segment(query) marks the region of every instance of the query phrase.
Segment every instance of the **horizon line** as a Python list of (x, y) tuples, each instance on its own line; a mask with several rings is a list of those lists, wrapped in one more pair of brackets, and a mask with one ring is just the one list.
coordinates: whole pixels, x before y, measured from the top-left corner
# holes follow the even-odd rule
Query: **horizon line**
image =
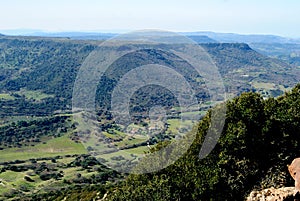
[[(73, 33), (94, 34), (120, 34), (129, 33), (137, 30), (124, 30), (120, 29), (120, 30), (116, 29), (108, 30), (48, 30), (29, 28), (19, 28), (17, 29), (0, 29), (0, 34), (6, 35), (9, 36), (29, 36), (32, 34), (47, 34), (51, 35), (52, 34)], [(179, 30), (181, 31), (164, 30), (167, 31), (183, 34), (192, 33), (192, 34), (197, 33), (206, 33), (227, 34), (232, 34), (250, 36), (252, 35), (257, 36), (276, 36), (285, 38), (296, 39), (300, 39), (300, 36), (285, 36), (280, 34), (272, 33), (251, 33), (231, 32), (221, 31), (197, 30), (185, 31)], [(142, 30), (156, 30), (154, 29), (139, 29)], [(155, 29), (158, 30), (162, 30), (163, 32), (163, 29)]]

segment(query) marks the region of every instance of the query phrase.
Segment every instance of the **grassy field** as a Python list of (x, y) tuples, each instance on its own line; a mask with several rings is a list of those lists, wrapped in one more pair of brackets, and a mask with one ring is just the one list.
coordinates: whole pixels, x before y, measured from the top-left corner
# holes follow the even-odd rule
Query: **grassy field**
[[(122, 163), (120, 164), (125, 164), (127, 160), (128, 161), (134, 161), (138, 159), (144, 153), (144, 149), (146, 152), (147, 150), (147, 146), (146, 148), (145, 146), (143, 151), (142, 148), (138, 147), (139, 149), (134, 148), (132, 149), (121, 150), (119, 151), (106, 154), (102, 154), (98, 156), (97, 157), (107, 160), (107, 161), (105, 164), (111, 167), (113, 167), (117, 164)], [(122, 159), (120, 159), (114, 160), (115, 157), (122, 157)]]
[(115, 132), (114, 134), (110, 134), (110, 133), (104, 131), (103, 133), (102, 131), (103, 135), (104, 135), (108, 138), (114, 139), (125, 138), (126, 136), (126, 134), (119, 132)]
[(64, 135), (64, 136), (52, 139), (47, 141), (46, 144), (42, 143), (38, 144), (35, 146), (31, 147), (15, 148), (11, 148), (5, 149), (0, 151), (0, 162), (3, 162), (17, 160), (27, 160), (33, 158), (51, 157), (55, 156), (73, 154), (82, 154), (87, 153), (84, 147), (81, 143), (76, 143), (70, 139), (68, 135)]
[(26, 174), (25, 172), (19, 172), (7, 171), (0, 174), (0, 185), (2, 186), (0, 189), (0, 195), (2, 195), (12, 189), (17, 188), (20, 186), (26, 186), (31, 184), (27, 184), (24, 179), (23, 179)]
[(150, 149), (146, 146), (140, 146), (138, 147), (126, 150), (128, 153), (135, 154), (144, 154), (146, 151), (146, 154), (149, 150)]
[(206, 111), (193, 111), (191, 112), (187, 112), (181, 113), (180, 117), (187, 119), (196, 119), (196, 121), (198, 117), (198, 121), (201, 117), (202, 115), (203, 117), (206, 113)]
[(129, 136), (122, 140), (122, 141), (115, 143), (118, 147), (124, 147), (132, 145), (137, 144), (144, 142), (148, 140), (148, 137), (147, 136), (137, 135), (132, 136), (134, 137)]
[(271, 83), (257, 82), (253, 82), (250, 84), (254, 87), (258, 89), (266, 89), (271, 90), (269, 89), (274, 89), (276, 88), (275, 84)]
[(15, 98), (9, 94), (2, 93), (1, 95), (0, 93), (0, 99), (9, 100), (14, 100)]
[(181, 127), (186, 128), (191, 128), (193, 126), (193, 122), (190, 120), (182, 121), (182, 123), (180, 119), (170, 119), (168, 120), (167, 121), (168, 125), (169, 124), (168, 128), (167, 133), (171, 133), (175, 134), (179, 132)]
[(26, 98), (27, 99), (33, 99), (39, 101), (46, 98), (53, 97), (54, 97), (54, 95), (46, 94), (42, 92), (37, 90), (35, 91), (28, 90), (22, 89), (18, 92), (16, 92), (20, 95), (24, 95)]

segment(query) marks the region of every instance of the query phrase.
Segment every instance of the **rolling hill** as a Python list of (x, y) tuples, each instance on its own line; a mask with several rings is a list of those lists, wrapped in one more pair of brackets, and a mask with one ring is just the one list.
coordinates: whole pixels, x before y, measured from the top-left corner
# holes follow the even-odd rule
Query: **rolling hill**
[[(37, 115), (48, 115), (59, 110), (70, 110), (73, 84), (76, 78), (77, 73), (83, 61), (96, 47), (96, 41), (71, 40), (66, 38), (19, 37), (0, 36), (0, 69), (1, 108), (0, 115), (24, 115), (28, 114)], [(203, 43), (201, 45), (210, 55), (215, 62), (220, 72), (224, 79), (225, 85), (228, 93), (233, 96), (245, 91), (260, 91), (267, 96), (278, 95), (298, 82), (299, 74), (298, 70), (287, 64), (276, 59), (269, 58), (258, 53), (245, 44), (233, 43)], [(162, 64), (167, 64), (174, 58), (169, 54), (161, 53), (164, 59), (159, 62)], [(155, 61), (152, 56), (145, 51), (142, 55), (144, 60), (151, 60)], [(138, 60), (130, 62), (139, 64), (140, 53), (137, 53), (136, 57), (132, 56)], [(120, 60), (119, 64), (126, 65), (126, 57), (124, 61)], [(185, 69), (181, 64), (178, 68)], [(101, 93), (102, 88), (98, 88)], [(157, 51), (153, 54), (159, 54)]]

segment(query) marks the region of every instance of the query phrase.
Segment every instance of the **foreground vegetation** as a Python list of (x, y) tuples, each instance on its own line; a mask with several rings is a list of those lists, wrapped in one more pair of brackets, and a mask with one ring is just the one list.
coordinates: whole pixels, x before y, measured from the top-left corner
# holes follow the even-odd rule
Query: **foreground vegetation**
[(251, 190), (269, 187), (292, 186), (293, 182), (287, 171), (287, 165), (296, 157), (300, 155), (299, 143), (300, 123), (299, 119), (300, 109), (300, 84), (289, 93), (276, 99), (272, 98), (265, 100), (258, 94), (254, 93), (246, 93), (226, 103), (227, 109), (226, 123), (221, 138), (212, 153), (201, 161), (199, 158), (199, 152), (209, 125), (211, 112), (199, 123), (197, 131), (197, 137), (193, 144), (185, 155), (174, 164), (158, 172), (139, 175), (131, 175), (123, 182), (108, 193), (108, 200), (244, 200)]

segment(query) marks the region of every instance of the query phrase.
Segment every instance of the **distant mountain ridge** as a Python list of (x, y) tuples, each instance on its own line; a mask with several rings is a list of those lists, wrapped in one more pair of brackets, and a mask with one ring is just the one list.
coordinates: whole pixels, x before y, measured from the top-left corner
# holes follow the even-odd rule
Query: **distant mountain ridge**
[(186, 35), (187, 37), (193, 40), (198, 43), (217, 43), (219, 42), (205, 35)]
[(289, 38), (275, 35), (252, 34), (244, 34), (226, 33), (206, 32), (190, 32), (186, 33), (181, 33), (192, 36), (203, 35), (207, 36), (221, 43), (270, 43), (300, 43), (300, 39)]
[[(180, 32), (178, 33), (189, 37), (200, 43), (216, 42), (223, 43), (278, 43), (282, 44), (287, 43), (295, 43), (300, 44), (300, 38), (291, 38), (268, 34), (248, 34), (226, 33), (222, 33), (206, 31), (198, 31), (196, 32)], [(118, 35), (122, 33), (114, 32), (107, 33), (103, 32), (82, 32), (78, 31), (68, 32), (46, 32), (39, 30), (18, 29), (20, 30), (0, 30), (0, 32), (4, 33), (7, 35), (18, 35), (31, 36), (54, 37), (68, 37), (74, 39), (82, 39), (89, 40), (87, 39), (96, 40), (105, 40)], [(209, 37), (209, 41), (207, 38), (204, 37)]]
[[(82, 32), (70, 32), (52, 33), (48, 33), (39, 32), (31, 34), (33, 36), (52, 37), (67, 37), (71, 39), (82, 40), (105, 40), (109, 39), (118, 35), (117, 33), (102, 33)], [(216, 43), (219, 42), (205, 35), (186, 35), (186, 37), (188, 37), (198, 43)]]

